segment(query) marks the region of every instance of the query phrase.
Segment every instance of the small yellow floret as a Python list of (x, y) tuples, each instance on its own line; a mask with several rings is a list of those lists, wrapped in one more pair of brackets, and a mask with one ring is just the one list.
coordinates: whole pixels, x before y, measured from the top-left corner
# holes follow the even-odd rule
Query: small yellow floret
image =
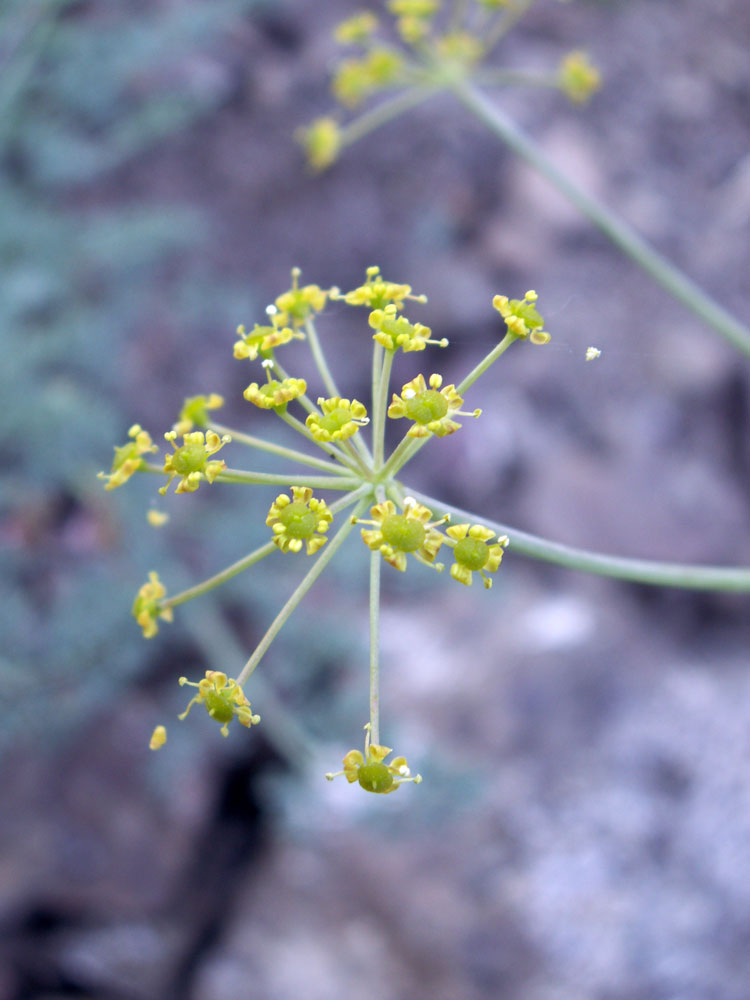
[(322, 414), (310, 414), (306, 419), (306, 426), (316, 440), (322, 443), (334, 442), (348, 439), (369, 422), (365, 406), (356, 399), (352, 400), (338, 397), (324, 398), (320, 397), (317, 402), (322, 411)]
[(366, 99), (381, 90), (391, 86), (402, 78), (403, 61), (401, 56), (393, 50), (381, 46), (371, 49), (363, 58), (343, 60), (334, 74), (331, 86), (333, 97), (347, 108), (354, 108)]
[(165, 608), (161, 604), (166, 595), (166, 590), (155, 571), (150, 571), (148, 582), (142, 585), (137, 594), (133, 604), (131, 612), (137, 623), (142, 629), (144, 638), (153, 638), (158, 632), (158, 618), (171, 623), (173, 619), (173, 612), (171, 608)]
[(370, 11), (361, 11), (339, 23), (334, 30), (334, 38), (340, 44), (361, 44), (368, 41), (378, 26), (378, 19)]
[(167, 732), (165, 726), (161, 725), (157, 725), (154, 730), (150, 739), (149, 746), (150, 750), (157, 750), (164, 746), (167, 740)]
[(570, 51), (563, 59), (558, 70), (558, 86), (573, 103), (580, 104), (586, 103), (596, 91), (600, 89), (602, 81), (601, 73), (589, 60), (587, 53), (580, 50)]
[(407, 433), (412, 437), (427, 437), (433, 434), (440, 437), (451, 434), (460, 429), (461, 424), (454, 420), (455, 415), (478, 417), (482, 414), (480, 408), (470, 412), (462, 411), (463, 399), (457, 392), (453, 384), (441, 388), (442, 384), (442, 376), (434, 374), (429, 377), (429, 389), (422, 374), (420, 374), (402, 387), (401, 395), (393, 394), (392, 401), (387, 411), (388, 418), (406, 418), (412, 420), (413, 424)]
[(203, 679), (198, 682), (189, 682), (185, 676), (179, 679), (180, 686), (190, 686), (198, 689), (198, 694), (192, 698), (184, 712), (177, 717), (182, 721), (186, 718), (194, 704), (203, 704), (211, 718), (222, 724), (221, 732), (224, 737), (228, 737), (228, 725), (235, 718), (242, 725), (248, 728), (260, 722), (260, 716), (252, 713), (251, 705), (238, 682), (219, 671), (207, 670)]
[[(227, 465), (223, 460), (213, 460), (209, 458), (232, 440), (228, 434), (221, 437), (213, 431), (195, 431), (183, 435), (183, 445), (176, 448), (174, 452), (166, 455), (163, 472), (169, 477), (167, 483), (158, 490), (164, 496), (174, 477), (180, 477), (175, 491), (177, 493), (187, 493), (196, 491), (203, 480), (213, 483), (216, 478)], [(165, 439), (174, 445), (178, 434), (172, 431), (165, 434)]]
[(252, 383), (243, 393), (245, 399), (262, 409), (270, 409), (285, 408), (288, 403), (302, 395), (306, 392), (307, 385), (305, 379), (287, 378), (281, 381), (270, 380), (264, 384)]
[(324, 500), (313, 497), (313, 490), (308, 487), (291, 487), (291, 497), (285, 494), (280, 494), (271, 506), (265, 523), (272, 528), (274, 544), (283, 552), (299, 552), (305, 547), (307, 555), (313, 555), (328, 541), (326, 533), (333, 520), (333, 516)]
[(389, 500), (374, 505), (370, 510), (371, 520), (357, 519), (356, 523), (374, 525), (373, 530), (362, 529), (361, 534), (363, 541), (371, 551), (379, 551), (387, 563), (402, 572), (407, 568), (407, 555), (412, 554), (419, 561), (441, 572), (444, 565), (434, 562), (444, 538), (435, 528), (449, 519), (447, 515), (431, 523), (431, 511), (408, 496), (404, 501), (403, 512), (399, 513), (394, 503)]
[(373, 339), (388, 350), (396, 352), (399, 348), (405, 353), (424, 350), (429, 343), (442, 347), (448, 346), (448, 340), (444, 338), (437, 340), (431, 338), (431, 329), (419, 323), (411, 323), (405, 316), (397, 314), (397, 306), (392, 303), (381, 309), (377, 309), (370, 313), (368, 320), (369, 326), (376, 331), (373, 335)]
[(483, 580), (484, 587), (489, 590), (492, 586), (492, 580), (485, 574), (496, 572), (502, 560), (504, 551), (509, 542), (508, 535), (498, 537), (495, 544), (488, 544), (495, 536), (495, 532), (481, 525), (471, 525), (467, 523), (452, 526), (446, 529), (446, 533), (454, 542), (454, 563), (451, 567), (451, 576), (456, 580), (466, 585), (471, 585), (473, 572), (479, 572)]
[(112, 490), (124, 484), (137, 470), (143, 466), (143, 455), (158, 451), (158, 447), (153, 442), (150, 436), (139, 424), (135, 424), (128, 430), (128, 435), (132, 440), (121, 446), (115, 446), (115, 456), (109, 473), (100, 472), (97, 477), (107, 481), (105, 489)]
[(330, 781), (339, 776), (344, 776), (350, 784), (357, 782), (366, 791), (379, 794), (386, 794), (394, 791), (404, 782), (421, 783), (422, 778), (419, 774), (412, 776), (405, 757), (399, 755), (388, 764), (384, 761), (392, 752), (391, 748), (370, 742), (371, 726), (369, 722), (364, 726), (366, 733), (364, 754), (356, 748), (348, 752), (343, 759), (343, 770), (334, 773), (330, 772), (324, 776)]
[(532, 344), (542, 345), (548, 343), (551, 338), (549, 333), (543, 330), (544, 320), (536, 308), (537, 294), (534, 290), (528, 290), (522, 300), (512, 299), (502, 295), (495, 295), (491, 303), (504, 319), (509, 333), (521, 339), (529, 339)]
[(146, 515), (148, 524), (153, 527), (158, 528), (166, 524), (169, 520), (169, 513), (154, 509), (150, 509)]
[(335, 162), (338, 157), (341, 147), (341, 133), (338, 123), (330, 116), (316, 118), (309, 126), (298, 129), (294, 136), (303, 148), (310, 167), (315, 171), (322, 171)]
[[(295, 330), (291, 326), (266, 325), (260, 325), (256, 323), (250, 333), (247, 333), (243, 324), (237, 327), (237, 334), (240, 339), (234, 344), (234, 358), (254, 360), (260, 355), (264, 358), (270, 357), (274, 349), (294, 339), (304, 339), (304, 334)], [(274, 313), (273, 318), (280, 314)]]
[(397, 310), (403, 310), (404, 300), (408, 299), (422, 303), (427, 301), (425, 295), (413, 295), (411, 285), (390, 282), (383, 279), (377, 266), (367, 267), (365, 282), (360, 286), (347, 293), (332, 293), (331, 297), (342, 300), (349, 305), (358, 306), (365, 306), (373, 310), (383, 309), (390, 304), (394, 305)]
[(208, 395), (199, 395), (187, 398), (185, 400), (179, 416), (178, 422), (174, 424), (172, 429), (180, 436), (192, 431), (194, 426), (205, 427), (209, 422), (209, 410), (220, 408), (224, 405), (224, 398), (215, 392)]

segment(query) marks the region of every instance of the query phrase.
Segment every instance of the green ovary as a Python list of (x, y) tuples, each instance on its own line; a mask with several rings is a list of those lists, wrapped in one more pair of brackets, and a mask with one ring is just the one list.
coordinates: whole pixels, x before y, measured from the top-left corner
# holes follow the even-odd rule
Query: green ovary
[(408, 518), (404, 515), (393, 514), (386, 517), (382, 524), (381, 531), (384, 541), (398, 551), (408, 553), (416, 551), (423, 545), (426, 533), (423, 525), (418, 521), (412, 518)]
[(204, 699), (207, 710), (213, 719), (223, 724), (230, 722), (233, 717), (233, 707), (227, 698), (215, 692), (209, 692)]
[(369, 792), (380, 793), (387, 791), (393, 784), (393, 777), (386, 765), (379, 762), (371, 762), (360, 767), (358, 771), (358, 781), (361, 787)]
[(331, 413), (319, 418), (318, 422), (320, 427), (329, 434), (333, 435), (341, 430), (344, 425), (351, 420), (351, 414), (345, 407), (337, 407)]
[(314, 513), (309, 510), (305, 503), (299, 501), (295, 501), (286, 506), (279, 514), (279, 520), (290, 537), (298, 539), (306, 539), (311, 537), (315, 531), (318, 519)]
[(429, 389), (406, 401), (406, 416), (420, 425), (425, 425), (433, 421), (442, 419), (448, 413), (448, 402), (437, 390)]
[(454, 550), (454, 554), (456, 562), (461, 565), (472, 571), (481, 570), (486, 564), (489, 557), (489, 550), (486, 544), (480, 540), (469, 537), (467, 537), (457, 542)]
[(200, 471), (204, 468), (207, 457), (206, 449), (203, 445), (197, 444), (191, 444), (181, 447), (176, 451), (172, 460), (172, 465), (178, 474), (182, 475), (186, 475), (192, 472)]

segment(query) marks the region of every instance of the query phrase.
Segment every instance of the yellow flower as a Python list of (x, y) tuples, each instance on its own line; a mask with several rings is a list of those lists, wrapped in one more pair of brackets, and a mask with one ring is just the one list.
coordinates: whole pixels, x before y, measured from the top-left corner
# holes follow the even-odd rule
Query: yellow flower
[(502, 295), (496, 295), (492, 301), (492, 305), (504, 318), (508, 332), (519, 338), (528, 338), (532, 343), (540, 345), (548, 343), (551, 338), (548, 332), (543, 330), (544, 320), (535, 307), (538, 296), (534, 290), (528, 290), (522, 300), (510, 299)]
[(495, 544), (487, 545), (495, 536), (495, 532), (480, 525), (459, 524), (446, 529), (446, 533), (455, 541), (454, 552), (455, 561), (450, 571), (453, 578), (466, 585), (472, 585), (472, 573), (478, 571), (482, 577), (485, 589), (490, 589), (493, 581), (486, 576), (486, 572), (493, 573), (498, 569), (509, 541), (506, 535), (498, 537)]
[(442, 377), (436, 373), (430, 376), (428, 388), (421, 374), (403, 386), (401, 396), (394, 393), (387, 413), (390, 418), (396, 419), (406, 417), (414, 422), (407, 433), (413, 437), (426, 437), (432, 434), (440, 437), (448, 435), (459, 429), (461, 425), (452, 418), (458, 415), (479, 417), (482, 411), (478, 409), (471, 412), (462, 411), (463, 400), (452, 384), (442, 388)]
[(199, 395), (186, 398), (180, 412), (178, 422), (172, 426), (177, 435), (183, 435), (193, 430), (193, 426), (205, 427), (209, 422), (208, 411), (222, 407), (224, 403), (223, 397), (214, 393), (207, 395)]
[(306, 419), (306, 426), (316, 440), (322, 443), (345, 440), (354, 435), (361, 426), (365, 426), (369, 421), (365, 406), (355, 399), (351, 400), (339, 397), (321, 398), (317, 400), (318, 405), (322, 410), (322, 414), (310, 414)]
[(264, 384), (252, 383), (243, 393), (245, 399), (262, 409), (281, 409), (285, 410), (288, 403), (302, 395), (306, 392), (307, 385), (304, 379), (288, 378), (281, 381), (271, 379), (269, 374), (269, 380)]
[(275, 298), (275, 307), (268, 307), (274, 327), (291, 324), (296, 332), (314, 312), (320, 312), (324, 309), (329, 292), (314, 284), (299, 287), (300, 269), (296, 267), (291, 270), (292, 282), (292, 288)]
[(481, 58), (484, 51), (481, 42), (472, 34), (465, 32), (450, 32), (437, 39), (435, 43), (435, 49), (438, 57), (441, 61), (453, 63), (456, 67), (467, 69), (475, 65)]
[(149, 575), (149, 581), (142, 585), (137, 594), (132, 607), (132, 614), (138, 625), (142, 628), (144, 638), (153, 638), (158, 632), (158, 618), (170, 623), (173, 619), (173, 613), (171, 608), (165, 608), (160, 605), (166, 594), (166, 589), (160, 581), (157, 573), (152, 571)]
[(266, 521), (273, 531), (273, 542), (283, 552), (299, 552), (306, 544), (306, 554), (311, 555), (318, 551), (327, 541), (326, 531), (334, 518), (324, 500), (313, 498), (313, 490), (308, 487), (291, 487), (292, 498), (284, 494), (280, 494), (271, 506)]
[(318, 117), (309, 126), (300, 128), (295, 132), (295, 137), (304, 150), (310, 167), (315, 171), (322, 171), (332, 164), (338, 157), (341, 147), (341, 136), (340, 129), (335, 119), (328, 117)]
[(350, 750), (343, 759), (343, 769), (338, 772), (326, 774), (326, 779), (332, 781), (335, 777), (343, 775), (350, 784), (357, 782), (365, 790), (372, 793), (385, 794), (395, 791), (400, 785), (406, 782), (421, 783), (422, 778), (419, 774), (412, 776), (405, 757), (399, 755), (388, 764), (384, 760), (393, 752), (391, 748), (370, 742), (371, 724), (364, 726), (366, 733), (364, 754), (358, 750)]
[(579, 49), (567, 54), (563, 59), (558, 70), (558, 86), (573, 103), (582, 104), (587, 102), (596, 91), (600, 89), (602, 79), (599, 70), (590, 62), (587, 54)]
[(412, 287), (407, 284), (401, 284), (385, 281), (380, 274), (380, 269), (376, 265), (366, 268), (366, 279), (364, 284), (347, 293), (332, 293), (331, 297), (340, 299), (350, 305), (357, 306), (366, 306), (372, 310), (383, 309), (389, 304), (393, 304), (397, 310), (403, 309), (404, 300), (408, 299), (423, 303), (427, 301), (426, 296), (412, 294)]
[(145, 454), (158, 451), (158, 447), (153, 442), (149, 434), (142, 429), (140, 425), (136, 424), (129, 429), (128, 434), (132, 440), (121, 446), (114, 448), (115, 456), (109, 473), (99, 472), (98, 478), (107, 480), (105, 490), (112, 490), (122, 485), (144, 464), (142, 456)]
[(146, 514), (147, 521), (152, 527), (157, 528), (161, 527), (169, 521), (169, 514), (155, 509), (150, 509)]
[(444, 538), (435, 528), (449, 519), (448, 515), (430, 524), (431, 511), (407, 496), (404, 501), (404, 512), (399, 514), (394, 503), (389, 500), (374, 505), (370, 512), (372, 520), (357, 519), (357, 523), (375, 525), (373, 530), (361, 529), (362, 539), (371, 551), (379, 551), (387, 563), (402, 572), (406, 569), (408, 554), (412, 554), (422, 563), (442, 572), (442, 564), (435, 564), (434, 560)]
[(372, 338), (385, 348), (394, 352), (400, 348), (405, 352), (420, 351), (425, 349), (428, 343), (443, 347), (448, 346), (448, 339), (435, 340), (430, 337), (432, 331), (427, 327), (419, 323), (411, 324), (405, 316), (397, 315), (397, 307), (393, 303), (388, 305), (383, 309), (377, 309), (370, 313), (368, 320), (369, 326), (376, 331)]
[(177, 717), (184, 721), (194, 704), (203, 704), (211, 718), (222, 724), (221, 732), (224, 737), (228, 736), (228, 725), (235, 717), (245, 728), (260, 722), (260, 716), (252, 713), (251, 706), (238, 682), (219, 671), (207, 670), (203, 679), (198, 682), (189, 682), (186, 677), (179, 678), (179, 685), (196, 687), (199, 693), (192, 698), (184, 712)]
[(332, 93), (336, 100), (347, 108), (354, 108), (371, 95), (394, 84), (402, 78), (403, 58), (393, 50), (381, 46), (371, 49), (363, 58), (343, 60), (339, 65), (332, 79)]
[(362, 44), (368, 41), (378, 26), (377, 18), (370, 11), (361, 11), (339, 23), (334, 30), (334, 38), (340, 44)]
[(167, 735), (166, 728), (162, 725), (157, 725), (152, 734), (149, 744), (149, 748), (152, 750), (158, 750), (167, 742)]
[(241, 325), (237, 327), (237, 334), (240, 338), (234, 345), (234, 358), (239, 359), (246, 359), (255, 360), (259, 354), (264, 358), (268, 358), (275, 347), (285, 344), (294, 339), (304, 339), (304, 335), (288, 326), (260, 325), (256, 323), (250, 333), (246, 333), (245, 327)]
[[(183, 434), (183, 446), (175, 447), (175, 452), (166, 455), (163, 472), (169, 476), (167, 483), (158, 490), (160, 494), (165, 495), (173, 479), (179, 477), (176, 493), (196, 492), (204, 478), (211, 484), (226, 466), (223, 460), (211, 460), (210, 456), (216, 453), (232, 438), (228, 435), (220, 436), (212, 431), (203, 432), (197, 431)], [(174, 444), (178, 435), (174, 430), (165, 434), (165, 439)]]

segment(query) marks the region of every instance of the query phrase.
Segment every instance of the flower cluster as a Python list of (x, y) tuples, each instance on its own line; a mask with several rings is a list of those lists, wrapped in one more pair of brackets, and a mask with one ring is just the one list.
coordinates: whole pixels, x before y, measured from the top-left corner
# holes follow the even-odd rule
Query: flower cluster
[[(185, 719), (195, 704), (203, 705), (226, 737), (232, 719), (247, 727), (260, 722), (242, 688), (285, 621), (356, 524), (371, 556), (371, 583), (380, 579), (380, 558), (400, 573), (415, 561), (440, 572), (445, 566), (436, 560), (440, 551), (452, 552), (451, 579), (470, 586), (476, 572), (488, 590), (509, 540), (484, 525), (467, 522), (445, 527), (450, 515), (439, 516), (440, 504), (404, 496), (400, 470), (416, 451), (432, 439), (452, 435), (461, 427), (460, 417), (479, 417), (481, 410), (463, 411), (463, 397), (454, 384), (444, 385), (441, 374), (416, 375), (396, 393), (389, 393), (392, 356), (399, 349), (409, 353), (448, 344), (432, 337), (430, 328), (410, 321), (403, 313), (405, 301), (425, 301), (407, 284), (384, 280), (377, 267), (370, 267), (361, 285), (347, 292), (299, 284), (299, 270), (292, 271), (292, 287), (277, 297), (267, 312), (271, 322), (241, 332), (233, 354), (265, 367), (266, 383), (252, 382), (243, 396), (266, 414), (254, 414), (254, 420), (278, 417), (303, 437), (303, 447), (322, 449), (325, 459), (256, 436), (211, 424), (212, 413), (225, 402), (217, 393), (187, 397), (166, 440), (172, 447), (162, 463), (167, 482), (158, 490), (163, 496), (176, 480), (175, 494), (192, 494), (204, 481), (289, 486), (272, 503), (264, 520), (272, 538), (255, 550), (199, 584), (169, 597), (156, 572), (151, 572), (135, 596), (131, 613), (147, 639), (157, 635), (161, 621), (172, 622), (173, 610), (278, 551), (317, 557), (235, 680), (210, 668), (200, 681), (179, 680), (197, 691), (179, 718)], [(340, 394), (325, 358), (314, 320), (329, 299), (369, 311), (367, 323), (360, 314), (362, 340), (374, 329), (371, 416), (363, 402)], [(368, 724), (364, 750), (349, 750), (338, 773), (371, 793), (387, 794), (406, 782), (420, 783), (420, 775), (412, 776), (405, 759), (379, 743), (376, 707)], [(216, 454), (231, 441), (313, 468), (314, 476), (230, 470)], [(512, 340), (544, 341), (543, 321), (536, 309), (536, 293), (528, 292), (521, 301), (497, 295), (493, 303), (504, 318)], [(103, 475), (108, 490), (120, 485), (138, 471), (159, 471), (143, 459), (157, 448), (139, 425), (132, 426), (127, 444), (117, 449), (111, 473)], [(330, 395), (318, 397), (316, 406), (306, 397), (307, 380), (288, 376), (273, 356), (275, 347), (303, 340)], [(386, 418), (408, 420), (411, 427), (390, 455), (386, 455)], [(377, 706), (377, 613), (371, 613), (371, 705)], [(496, 345), (459, 386), (469, 388), (509, 345)], [(157, 750), (167, 743), (166, 727), (156, 726), (148, 746)], [(168, 521), (167, 512), (151, 508), (146, 517), (156, 527)], [(312, 487), (344, 493), (331, 506)], [(333, 535), (334, 512), (353, 507), (339, 525)], [(306, 412), (305, 422), (286, 411), (291, 402)], [(360, 430), (373, 429), (369, 445)]]
[[(421, 84), (426, 94), (438, 89), (453, 89), (463, 80), (496, 87), (521, 83), (558, 89), (574, 104), (584, 104), (601, 85), (601, 75), (584, 52), (577, 50), (566, 54), (556, 72), (540, 72), (493, 68), (491, 61), (495, 48), (531, 4), (524, 0), (474, 0), (473, 4), (453, 0), (451, 13), (443, 12), (443, 0), (388, 0), (387, 7), (400, 43), (395, 46), (389, 39), (393, 32), (381, 32), (379, 19), (367, 10), (348, 17), (334, 28), (334, 39), (349, 50), (334, 64), (331, 87), (333, 98), (346, 111), (352, 111), (373, 97), (401, 91), (409, 104), (409, 87), (416, 94)], [(385, 101), (374, 115), (365, 114), (350, 127), (341, 126), (334, 115), (321, 116), (296, 134), (313, 169), (322, 170), (334, 163), (343, 147), (395, 116)], [(351, 47), (360, 51), (352, 56)]]

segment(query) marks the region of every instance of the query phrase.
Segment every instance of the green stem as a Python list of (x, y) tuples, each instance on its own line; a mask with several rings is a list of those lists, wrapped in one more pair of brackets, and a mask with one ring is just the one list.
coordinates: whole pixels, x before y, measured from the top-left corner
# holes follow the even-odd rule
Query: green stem
[(379, 551), (371, 552), (370, 565), (370, 613), (369, 617), (370, 631), (370, 675), (369, 698), (370, 735), (372, 743), (379, 744), (379, 625), (380, 599), (380, 577), (382, 557)]
[(354, 519), (366, 508), (366, 501), (361, 501), (355, 510), (353, 517), (349, 517), (324, 549), (311, 568), (289, 598), (250, 657), (237, 678), (238, 684), (243, 685), (252, 674), (283, 626), (339, 549), (354, 526)]
[(476, 382), (478, 378), (486, 372), (489, 368), (513, 343), (519, 339), (516, 335), (508, 332), (496, 347), (485, 356), (459, 384), (456, 388), (460, 396)]
[(380, 103), (376, 107), (350, 122), (340, 130), (341, 148), (352, 145), (371, 132), (379, 128), (409, 110), (424, 102), (440, 91), (441, 87), (419, 85), (402, 92), (396, 96)]
[[(307, 335), (314, 361), (319, 372), (327, 392), (332, 397), (343, 398), (329, 367), (320, 343), (315, 326), (312, 320), (308, 318), (305, 324)], [(350, 439), (365, 464), (371, 462), (371, 456), (366, 444), (358, 432)]]
[[(415, 438), (405, 435), (382, 468), (380, 479), (384, 480), (395, 476), (432, 437)], [(502, 341), (479, 362), (457, 387), (457, 392), (462, 395), (508, 348), (513, 343), (520, 338), (507, 332)]]
[(399, 484), (400, 488), (434, 511), (447, 511), (460, 520), (482, 523), (500, 535), (510, 536), (510, 551), (572, 569), (644, 584), (701, 590), (750, 592), (750, 568), (702, 566), (618, 557), (563, 545), (519, 530), (507, 525), (482, 518), (464, 510), (446, 504)]
[[(257, 675), (253, 682), (253, 707), (259, 707), (262, 718), (264, 736), (282, 757), (286, 759), (292, 768), (303, 773), (316, 757), (316, 741), (285, 707), (273, 689), (262, 675)], [(239, 644), (228, 628), (222, 617), (216, 600), (210, 598), (191, 610), (185, 619), (185, 625), (203, 654), (207, 666), (227, 673), (227, 664), (240, 661), (244, 656)]]
[(384, 459), (385, 437), (385, 423), (387, 404), (387, 399), (394, 352), (385, 348), (383, 361), (380, 371), (376, 378), (377, 384), (375, 388), (376, 394), (373, 400), (373, 467), (376, 472), (382, 468)]
[(334, 458), (354, 474), (359, 475), (360, 471), (354, 461), (333, 444), (324, 442), (317, 441), (308, 429), (305, 424), (287, 412), (279, 412), (279, 417), (289, 426), (326, 453)]
[(350, 490), (360, 485), (362, 480), (358, 477), (332, 476), (319, 476), (291, 475), (262, 473), (242, 470), (226, 469), (217, 476), (215, 482), (261, 485), (294, 486), (308, 486), (315, 489)]
[(341, 475), (344, 471), (339, 465), (311, 456), (293, 449), (271, 443), (259, 438), (239, 432), (231, 428), (211, 422), (207, 427), (220, 435), (228, 434), (234, 442), (258, 449), (298, 463), (307, 465), (335, 475)]
[(516, 153), (530, 164), (542, 175), (617, 246), (675, 298), (746, 355), (750, 355), (750, 330), (653, 249), (632, 229), (601, 203), (580, 188), (556, 167), (543, 151), (497, 108), (486, 96), (465, 80), (456, 80), (449, 86), (458, 100)]
[(485, 36), (484, 43), (485, 56), (504, 38), (533, 4), (535, 0), (517, 0), (516, 4), (506, 9)]
[(161, 602), (159, 606), (164, 609), (178, 606), (204, 594), (217, 587), (255, 564), (276, 550), (276, 546), (272, 542), (268, 542), (218, 573), (199, 584), (193, 586)]
[[(214, 589), (255, 564), (276, 550), (276, 545), (271, 541), (260, 547), (206, 580), (185, 590), (159, 603), (161, 608), (170, 608), (178, 606), (204, 594)], [(370, 486), (365, 486), (342, 497), (329, 505), (330, 513), (335, 514), (354, 503)]]

